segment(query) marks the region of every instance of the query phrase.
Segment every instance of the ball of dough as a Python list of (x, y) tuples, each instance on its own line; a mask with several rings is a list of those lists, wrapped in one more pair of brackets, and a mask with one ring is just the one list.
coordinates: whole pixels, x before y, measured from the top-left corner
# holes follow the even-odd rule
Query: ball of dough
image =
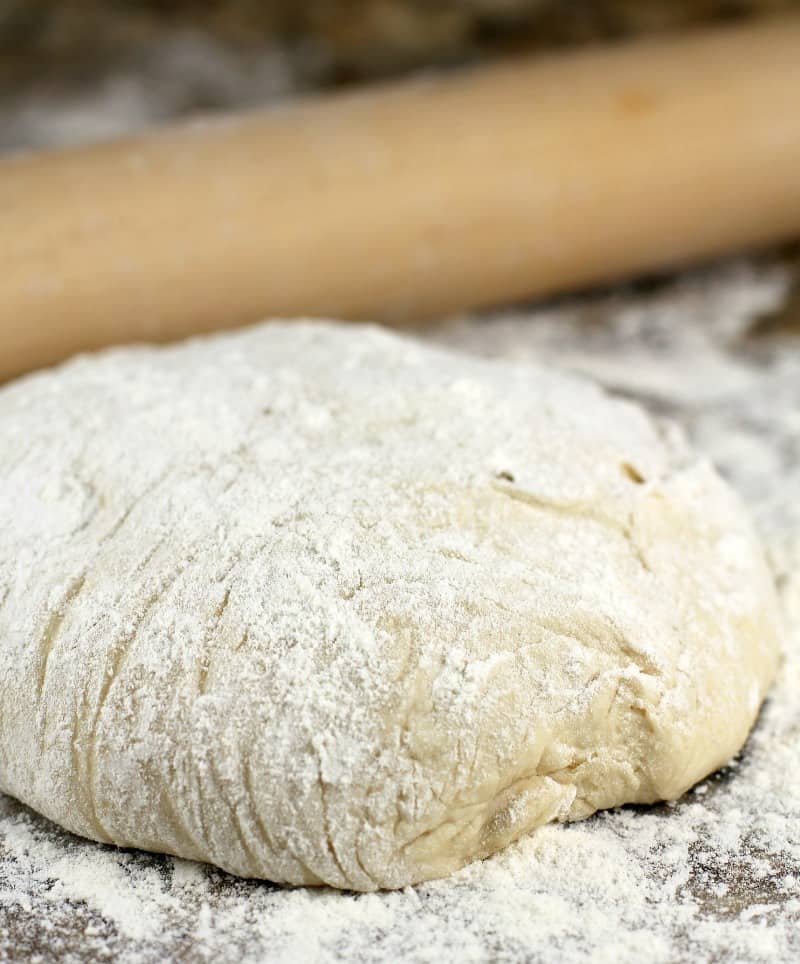
[(0, 789), (83, 837), (210, 862), (238, 875), (362, 890), (393, 888), (445, 875), (550, 820), (573, 820), (617, 804), (674, 799), (740, 749), (775, 671), (780, 633), (772, 579), (741, 504), (706, 461), (691, 453), (678, 432), (580, 379), (542, 369), (468, 359), (372, 328), (301, 322), (270, 324), (172, 347), (115, 350), (17, 381), (0, 393)]

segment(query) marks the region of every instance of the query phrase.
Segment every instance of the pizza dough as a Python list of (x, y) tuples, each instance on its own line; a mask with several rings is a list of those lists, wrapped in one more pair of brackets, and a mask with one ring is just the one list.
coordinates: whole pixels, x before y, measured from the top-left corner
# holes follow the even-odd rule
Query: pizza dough
[(211, 862), (238, 875), (362, 890), (397, 887), (450, 873), (470, 860), (490, 854), (546, 821), (576, 819), (615, 805), (675, 798), (741, 748), (777, 666), (780, 630), (771, 576), (741, 505), (705, 460), (691, 454), (676, 429), (576, 378), (538, 368), (472, 360), (370, 328), (279, 322), (168, 348), (115, 350), (21, 380), (0, 390), (0, 788), (83, 837)]

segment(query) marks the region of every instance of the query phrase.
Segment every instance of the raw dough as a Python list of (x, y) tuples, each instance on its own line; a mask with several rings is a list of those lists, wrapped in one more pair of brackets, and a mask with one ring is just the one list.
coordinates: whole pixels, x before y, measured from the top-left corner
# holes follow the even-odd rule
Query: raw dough
[(0, 391), (0, 788), (84, 837), (207, 861), (239, 875), (371, 891), (444, 875), (551, 819), (576, 819), (617, 804), (672, 799), (733, 756), (745, 740), (776, 667), (780, 631), (771, 576), (739, 501), (705, 461), (689, 452), (678, 432), (580, 379), (537, 368), (471, 360), (367, 327), (278, 322), (168, 348), (115, 350), (17, 381)]

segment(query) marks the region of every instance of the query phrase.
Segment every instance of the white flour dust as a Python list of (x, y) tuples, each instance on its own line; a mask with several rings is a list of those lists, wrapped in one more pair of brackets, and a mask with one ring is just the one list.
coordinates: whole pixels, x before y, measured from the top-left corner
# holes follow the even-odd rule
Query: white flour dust
[(792, 960), (800, 957), (800, 638), (800, 338), (762, 340), (754, 350), (745, 334), (755, 319), (781, 304), (789, 281), (780, 271), (739, 264), (688, 278), (660, 292), (569, 303), (530, 314), (461, 321), (430, 333), (435, 339), (480, 354), (553, 362), (588, 373), (612, 388), (679, 419), (750, 504), (771, 553), (791, 629), (784, 665), (756, 728), (737, 764), (702, 784), (675, 805), (604, 813), (580, 824), (547, 826), (497, 856), (446, 879), (397, 892), (361, 895), (280, 887), (235, 879), (213, 869), (175, 859), (106, 848), (69, 836), (8, 798), (0, 798), (0, 960), (156, 962), (170, 959), (228, 961), (514, 961), (742, 961)]

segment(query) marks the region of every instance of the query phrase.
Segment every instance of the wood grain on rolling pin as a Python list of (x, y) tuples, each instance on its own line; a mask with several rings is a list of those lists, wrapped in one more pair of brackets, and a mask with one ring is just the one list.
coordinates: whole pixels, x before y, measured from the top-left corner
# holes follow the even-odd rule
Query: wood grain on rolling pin
[(800, 234), (800, 22), (783, 21), (665, 41), (475, 69), (352, 94), (306, 101), (256, 114), (177, 127), (137, 139), (0, 161), (0, 378), (52, 362), (80, 349), (140, 339), (164, 340), (277, 315), (321, 315), (403, 322), (554, 291)]

